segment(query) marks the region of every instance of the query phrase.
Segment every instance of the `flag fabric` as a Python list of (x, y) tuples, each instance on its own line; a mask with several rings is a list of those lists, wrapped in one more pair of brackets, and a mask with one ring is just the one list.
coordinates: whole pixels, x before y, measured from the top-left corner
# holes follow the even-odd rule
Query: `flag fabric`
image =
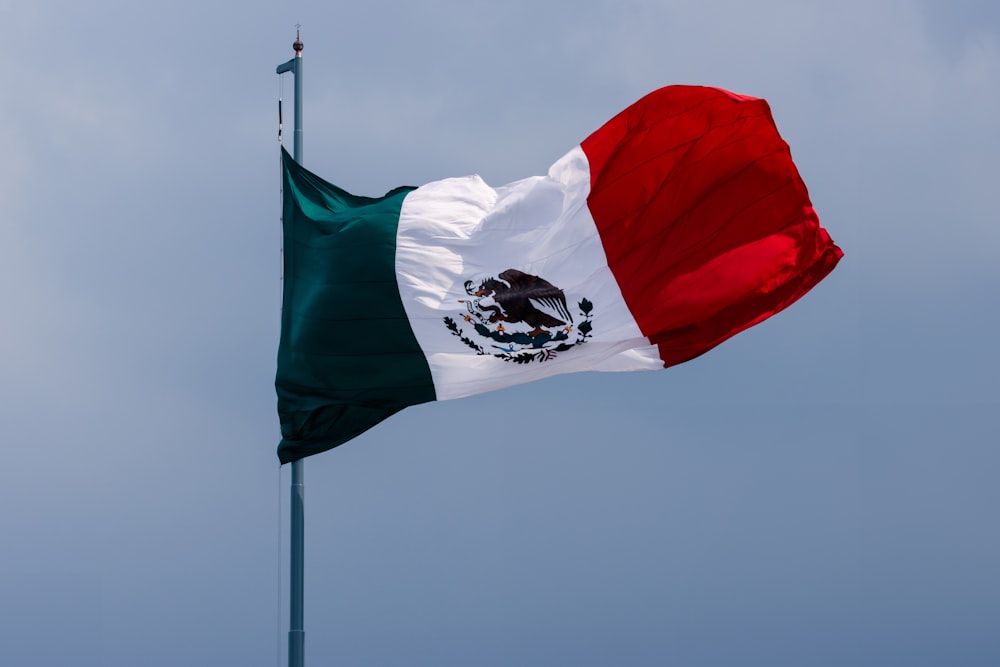
[(664, 368), (692, 359), (795, 302), (834, 269), (842, 254), (820, 223), (766, 101), (708, 87), (672, 86), (651, 93), (619, 114), (553, 164), (547, 173), (493, 189), (477, 176), (446, 179), (415, 188), (399, 188), (377, 199), (352, 195), (302, 168), (283, 150), (284, 297), (276, 383), (282, 435), (278, 458), (285, 463), (338, 446), (409, 405), (471, 395), (574, 371), (625, 371)]

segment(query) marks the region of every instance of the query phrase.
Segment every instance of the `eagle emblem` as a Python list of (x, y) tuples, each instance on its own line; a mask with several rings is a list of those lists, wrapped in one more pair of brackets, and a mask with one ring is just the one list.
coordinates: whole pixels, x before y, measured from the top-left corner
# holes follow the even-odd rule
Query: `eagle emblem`
[(448, 330), (479, 355), (491, 355), (508, 362), (523, 363), (548, 361), (591, 337), (593, 304), (585, 298), (578, 302), (578, 320), (574, 321), (564, 291), (543, 278), (514, 269), (507, 269), (497, 276), (484, 279), (478, 285), (469, 279), (464, 285), (467, 298), (457, 300), (466, 308), (460, 319), (485, 341), (478, 342), (465, 335), (458, 320), (445, 316), (444, 321)]

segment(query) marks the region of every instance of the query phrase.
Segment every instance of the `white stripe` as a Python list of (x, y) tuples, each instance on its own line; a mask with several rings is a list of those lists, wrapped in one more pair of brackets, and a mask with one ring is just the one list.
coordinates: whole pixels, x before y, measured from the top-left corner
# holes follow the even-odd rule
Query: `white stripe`
[[(656, 349), (641, 334), (612, 275), (593, 219), (586, 204), (591, 179), (585, 154), (578, 146), (552, 166), (547, 176), (532, 177), (493, 190), (478, 176), (449, 179), (428, 184), (410, 193), (403, 202), (397, 235), (396, 268), (401, 297), (415, 334), (429, 363), (439, 401), (498, 389), (557, 374), (589, 370), (614, 371), (649, 370), (663, 367)], [(467, 280), (477, 288), (485, 278), (495, 277), (510, 268), (542, 278), (563, 291), (574, 322), (567, 343), (576, 343), (579, 333), (581, 299), (592, 302), (592, 337), (550, 359), (521, 364), (491, 356), (511, 347), (477, 334), (471, 323), (464, 320), (468, 305), (459, 300), (473, 301), (464, 288)], [(490, 354), (478, 354), (448, 330), (444, 318), (453, 318), (465, 336)], [(491, 329), (502, 323), (507, 332), (532, 330), (531, 325), (498, 321)], [(563, 327), (545, 327), (554, 334)]]

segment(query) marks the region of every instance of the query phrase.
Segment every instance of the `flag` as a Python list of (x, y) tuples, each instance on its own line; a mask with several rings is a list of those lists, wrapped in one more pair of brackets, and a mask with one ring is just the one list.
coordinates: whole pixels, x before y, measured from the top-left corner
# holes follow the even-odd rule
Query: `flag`
[(567, 372), (644, 370), (669, 367), (695, 357), (794, 303), (832, 270), (843, 254), (821, 225), (766, 101), (708, 87), (672, 86), (652, 92), (615, 117), (549, 167), (548, 173), (493, 189), (477, 176), (445, 179), (416, 188), (398, 188), (379, 198), (355, 196), (307, 171), (283, 151), (284, 286), (276, 387), (282, 436), (278, 458), (285, 463), (341, 445), (406, 406), (486, 392)]

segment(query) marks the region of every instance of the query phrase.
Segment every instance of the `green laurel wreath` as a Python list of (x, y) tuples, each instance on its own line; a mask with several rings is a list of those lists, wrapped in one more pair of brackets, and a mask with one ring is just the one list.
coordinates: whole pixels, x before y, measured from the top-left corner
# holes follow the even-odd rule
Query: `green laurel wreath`
[[(503, 351), (499, 353), (490, 353), (475, 341), (465, 335), (455, 319), (449, 316), (442, 318), (449, 331), (480, 356), (492, 356), (512, 363), (523, 364), (535, 362), (545, 362), (555, 358), (557, 354), (571, 349), (575, 346), (585, 343), (592, 337), (593, 304), (585, 298), (578, 303), (582, 319), (577, 326), (577, 338), (575, 342), (562, 342), (554, 348), (543, 348), (536, 351)], [(535, 342), (531, 337), (523, 333), (507, 334), (501, 331), (493, 331), (488, 328), (488, 320), (479, 311), (469, 314), (467, 321), (478, 320), (472, 324), (476, 331), (480, 335), (500, 343), (526, 344)], [(567, 333), (561, 332), (541, 344), (553, 341), (566, 341), (569, 337)]]

